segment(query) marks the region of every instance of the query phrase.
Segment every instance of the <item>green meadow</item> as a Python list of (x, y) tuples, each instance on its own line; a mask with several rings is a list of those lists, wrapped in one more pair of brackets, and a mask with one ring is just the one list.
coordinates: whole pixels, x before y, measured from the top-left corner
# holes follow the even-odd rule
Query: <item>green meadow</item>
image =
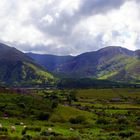
[(113, 88), (111, 89), (83, 89), (69, 90), (47, 89), (5, 89), (1, 90), (0, 95), (0, 139), (5, 140), (70, 140), (133, 140), (140, 140), (140, 89), (132, 88), (119, 88), (117, 89)]

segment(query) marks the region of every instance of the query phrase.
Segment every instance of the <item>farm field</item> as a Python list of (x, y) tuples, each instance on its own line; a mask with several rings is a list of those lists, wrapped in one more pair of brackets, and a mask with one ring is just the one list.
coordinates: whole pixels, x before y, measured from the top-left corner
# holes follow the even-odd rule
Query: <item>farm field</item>
[(130, 88), (121, 88), (115, 89), (78, 89), (72, 90), (64, 89), (66, 90), (50, 89), (33, 89), (29, 90), (25, 89), (1, 89), (0, 92), (0, 139), (5, 140), (70, 140), (140, 140), (140, 89)]

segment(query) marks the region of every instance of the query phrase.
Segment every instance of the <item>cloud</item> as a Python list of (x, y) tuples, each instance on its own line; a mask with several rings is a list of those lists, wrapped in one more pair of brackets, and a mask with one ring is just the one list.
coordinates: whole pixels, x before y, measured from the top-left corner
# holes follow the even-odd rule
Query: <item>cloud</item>
[(82, 21), (78, 24), (77, 25), (74, 30), (75, 30), (74, 34), (78, 34), (77, 36), (84, 38), (84, 41), (83, 39), (79, 39), (80, 43), (85, 45), (89, 51), (101, 48), (107, 46), (111, 45), (118, 46), (122, 46), (132, 50), (139, 49), (139, 48), (137, 41), (138, 41), (140, 37), (139, 35), (140, 31), (139, 32), (140, 27), (139, 12), (139, 6), (136, 2), (132, 1), (127, 1), (129, 2), (125, 2), (119, 9), (113, 9), (110, 13), (110, 11), (105, 14), (97, 14), (90, 16), (87, 17), (86, 20)]
[(31, 0), (4, 0), (0, 2), (0, 10), (1, 8), (0, 16), (1, 20), (0, 21), (0, 41), (9, 44), (23, 51), (30, 51), (40, 53), (47, 53), (63, 55), (70, 54), (76, 55), (88, 51), (92, 51), (110, 45), (119, 45), (125, 47), (129, 49), (138, 49), (140, 40), (140, 9), (139, 11), (140, 2), (137, 0), (72, 0), (37, 0), (35, 1)]
[(80, 13), (82, 13), (84, 15), (103, 13), (105, 13), (113, 9), (119, 8), (126, 0), (106, 0), (108, 1), (104, 0), (83, 0), (81, 4)]

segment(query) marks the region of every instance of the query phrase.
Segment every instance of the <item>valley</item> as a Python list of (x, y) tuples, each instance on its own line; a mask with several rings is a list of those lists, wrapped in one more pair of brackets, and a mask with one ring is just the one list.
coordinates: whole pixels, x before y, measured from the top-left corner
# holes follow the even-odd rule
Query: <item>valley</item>
[(1, 0), (0, 3), (0, 140), (140, 140), (140, 0)]
[[(18, 140), (22, 139), (45, 140), (91, 140), (95, 139), (100, 140), (100, 139), (107, 140), (136, 140), (140, 138), (140, 132), (139, 134), (140, 126), (139, 122), (140, 120), (139, 116), (140, 110), (140, 89), (132, 88), (117, 88), (111, 89), (82, 89), (70, 90), (66, 89), (62, 90), (54, 89), (56, 90), (36, 89), (29, 90), (11, 89), (0, 89), (0, 122), (1, 126), (0, 131), (0, 139), (14, 139)], [(12, 131), (11, 126), (15, 127), (15, 131)]]
[(85, 53), (77, 56), (59, 56), (44, 54), (45, 55), (29, 53), (27, 54), (4, 44), (0, 44), (0, 139), (5, 140), (94, 140), (136, 140), (140, 139), (140, 132), (139, 134), (140, 126), (140, 98), (139, 69), (140, 63), (138, 51), (133, 51), (120, 47), (107, 47), (97, 51)]

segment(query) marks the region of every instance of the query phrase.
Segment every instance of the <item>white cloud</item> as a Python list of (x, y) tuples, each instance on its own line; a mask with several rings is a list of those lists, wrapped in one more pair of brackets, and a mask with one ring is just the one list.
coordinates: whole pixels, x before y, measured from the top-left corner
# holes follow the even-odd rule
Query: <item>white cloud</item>
[(45, 23), (43, 22), (50, 24), (52, 23), (54, 19), (53, 18), (52, 16), (47, 14), (45, 17), (42, 17), (41, 22), (42, 22)]
[(80, 0), (59, 0), (60, 4), (59, 2), (58, 8), (60, 12), (62, 11), (66, 11), (68, 14), (73, 15), (74, 13), (74, 12), (78, 10), (80, 4)]
[[(75, 28), (75, 34), (77, 33), (78, 35), (81, 31), (81, 34), (87, 32), (87, 34), (85, 34), (85, 40), (89, 40), (86, 38), (91, 38), (95, 41), (91, 42), (91, 43), (95, 44), (100, 45), (99, 48), (111, 45), (118, 46), (122, 46), (132, 50), (139, 49), (139, 46), (136, 45), (139, 37), (140, 37), (140, 17), (139, 12), (140, 14), (139, 5), (133, 1), (128, 1), (130, 2), (126, 2), (120, 9), (116, 10), (109, 11), (108, 13), (104, 15), (102, 14), (92, 15), (86, 18), (86, 20), (81, 20), (81, 21)], [(95, 46), (91, 44), (87, 49), (91, 50), (94, 49)], [(97, 38), (100, 37), (100, 38), (98, 41)], [(89, 44), (89, 42), (86, 43)], [(98, 42), (99, 40), (99, 44)]]
[(105, 0), (88, 0), (26, 0), (2, 0), (0, 3), (0, 10), (1, 8), (0, 17), (0, 39), (1, 41), (12, 45), (24, 51), (30, 51), (46, 53), (62, 54), (78, 54), (86, 51), (90, 51), (99, 49), (108, 45), (119, 45), (133, 50), (135, 49), (139, 49), (140, 35), (140, 10), (139, 8), (140, 4), (134, 0), (123, 0), (114, 1), (110, 0), (107, 2), (111, 4), (105, 4)]

